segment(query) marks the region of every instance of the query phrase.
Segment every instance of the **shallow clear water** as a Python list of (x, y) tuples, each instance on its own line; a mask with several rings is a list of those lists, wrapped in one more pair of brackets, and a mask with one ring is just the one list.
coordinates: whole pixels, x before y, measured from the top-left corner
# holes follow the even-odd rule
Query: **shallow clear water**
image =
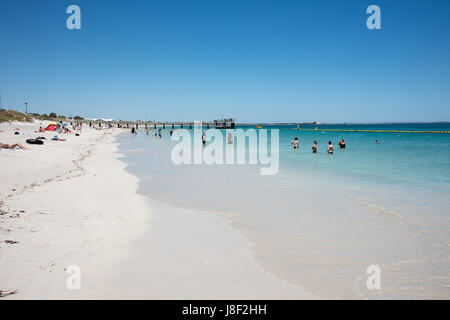
[[(408, 133), (330, 132), (322, 129), (450, 130), (450, 124), (393, 124), (383, 125), (319, 126), (317, 131), (298, 131), (280, 126), (280, 170), (276, 176), (260, 176), (259, 165), (173, 165), (169, 154), (176, 143), (169, 140), (168, 130), (163, 130), (163, 139), (159, 140), (142, 132), (133, 137), (127, 133), (119, 137), (120, 149), (126, 155), (124, 160), (129, 164), (128, 170), (141, 179), (141, 192), (154, 199), (178, 206), (219, 214), (227, 218), (235, 229), (241, 232), (252, 242), (254, 255), (266, 270), (317, 295), (327, 298), (450, 298), (450, 228), (450, 134)], [(379, 265), (382, 273), (382, 290), (368, 290), (366, 269), (371, 264)], [(340, 138), (346, 139), (347, 149), (337, 149), (332, 156), (325, 153), (329, 139), (336, 147)], [(300, 150), (294, 150), (289, 142), (297, 136), (300, 141)], [(311, 154), (312, 140), (318, 140), (319, 154)]]

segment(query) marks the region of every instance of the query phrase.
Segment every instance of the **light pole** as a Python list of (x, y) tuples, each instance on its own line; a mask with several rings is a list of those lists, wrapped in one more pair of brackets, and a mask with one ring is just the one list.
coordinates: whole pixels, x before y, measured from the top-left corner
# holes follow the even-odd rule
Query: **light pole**
[(26, 110), (26, 115), (28, 113), (27, 110), (27, 108), (28, 102), (25, 102)]

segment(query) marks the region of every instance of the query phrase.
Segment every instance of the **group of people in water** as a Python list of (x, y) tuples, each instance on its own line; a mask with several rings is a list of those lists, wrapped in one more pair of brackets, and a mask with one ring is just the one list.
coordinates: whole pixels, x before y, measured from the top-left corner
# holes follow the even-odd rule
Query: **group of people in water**
[[(162, 130), (160, 127), (159, 129), (155, 130), (154, 134), (153, 134), (155, 138), (157, 138), (161, 139), (162, 137)], [(134, 135), (132, 136), (137, 135), (138, 130), (134, 127), (131, 128), (131, 134)], [(146, 134), (148, 137), (151, 132), (151, 130), (149, 129), (145, 129)], [(169, 132), (170, 134), (170, 136), (172, 136), (174, 131), (172, 128)]]
[[(234, 142), (234, 138), (232, 134), (230, 132), (227, 136), (227, 143), (229, 144), (233, 144)], [(206, 140), (207, 142), (206, 136), (206, 132), (204, 131), (203, 130), (202, 141), (203, 146), (206, 146)]]
[[(157, 138), (162, 138), (162, 129), (160, 128), (157, 130), (155, 130), (154, 137)], [(234, 142), (234, 138), (230, 132), (227, 137), (227, 143), (229, 144), (233, 144)], [(202, 142), (203, 146), (206, 146), (206, 142), (207, 140), (205, 131), (203, 131), (202, 138)], [(137, 135), (137, 131), (134, 126), (131, 129), (131, 134), (134, 135), (132, 136)], [(172, 128), (169, 132), (170, 136), (172, 136), (174, 131)], [(146, 129), (146, 135), (148, 136), (150, 132), (150, 130), (148, 129)]]
[[(327, 154), (334, 154), (335, 148), (332, 143), (332, 141), (328, 141)], [(291, 144), (295, 150), (300, 149), (299, 141), (297, 137), (291, 142)], [(154, 137), (161, 139), (162, 137), (162, 129), (160, 128), (154, 131)], [(317, 140), (314, 140), (312, 147), (312, 153), (318, 153), (318, 145)], [(234, 137), (230, 132), (227, 136), (227, 144), (234, 144)], [(344, 139), (340, 139), (338, 143), (340, 149), (346, 149), (346, 143)], [(203, 130), (202, 138), (202, 142), (203, 146), (206, 146), (207, 138), (206, 132)], [(137, 135), (137, 130), (135, 127), (131, 127), (131, 135)], [(148, 136), (151, 131), (152, 130), (146, 129), (146, 135)], [(170, 131), (170, 136), (172, 136), (174, 131), (172, 128)], [(378, 144), (380, 143), (377, 139), (374, 143)]]
[[(327, 153), (329, 154), (333, 154), (335, 149), (331, 141), (328, 142)], [(299, 141), (297, 137), (295, 137), (295, 138), (292, 142), (291, 140), (291, 144), (295, 150), (299, 149)], [(312, 148), (312, 153), (317, 153), (318, 151), (317, 142), (318, 141), (314, 140)], [(341, 149), (345, 149), (346, 148), (346, 144), (344, 140), (345, 139), (341, 139), (338, 144)]]

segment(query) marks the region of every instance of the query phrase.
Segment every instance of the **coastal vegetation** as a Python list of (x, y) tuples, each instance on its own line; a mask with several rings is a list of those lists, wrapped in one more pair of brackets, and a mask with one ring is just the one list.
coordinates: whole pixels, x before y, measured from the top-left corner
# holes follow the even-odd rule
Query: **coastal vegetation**
[[(0, 123), (17, 121), (18, 122), (31, 122), (34, 120), (62, 121), (70, 120), (73, 118), (68, 118), (63, 115), (58, 115), (53, 112), (49, 114), (30, 113), (26, 114), (13, 110), (8, 110), (0, 108)], [(85, 119), (79, 116), (75, 116), (72, 120), (81, 121)]]
[(29, 116), (17, 111), (11, 110), (0, 109), (0, 123), (7, 122), (11, 122), (15, 121), (22, 122), (31, 122), (33, 121), (32, 117)]

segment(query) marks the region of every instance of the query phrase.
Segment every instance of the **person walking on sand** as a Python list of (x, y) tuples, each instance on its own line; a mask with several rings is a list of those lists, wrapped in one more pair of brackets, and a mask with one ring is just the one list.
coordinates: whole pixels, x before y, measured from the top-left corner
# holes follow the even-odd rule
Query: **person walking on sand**
[(334, 150), (334, 146), (333, 146), (331, 141), (329, 141), (328, 149), (328, 153), (331, 154), (333, 154)]
[(312, 148), (312, 152), (315, 153), (317, 153), (317, 149), (318, 151), (317, 146), (317, 142), (318, 141), (314, 140)]

